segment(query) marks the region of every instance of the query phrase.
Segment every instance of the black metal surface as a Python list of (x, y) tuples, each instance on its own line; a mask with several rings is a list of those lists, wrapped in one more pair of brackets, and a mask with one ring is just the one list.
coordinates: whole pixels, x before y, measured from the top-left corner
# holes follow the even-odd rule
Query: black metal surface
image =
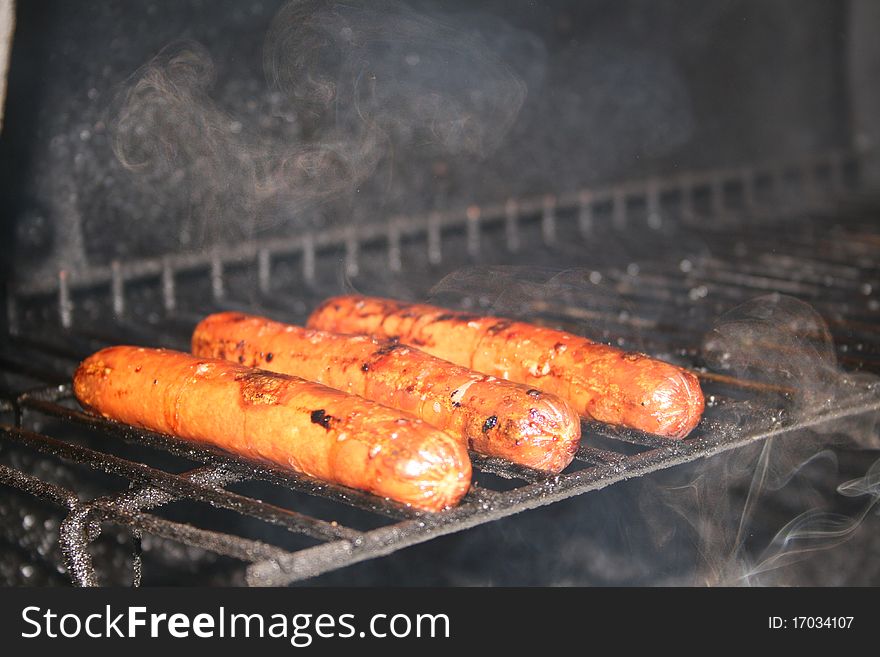
[[(720, 313), (754, 296), (779, 291), (808, 300), (829, 322), (839, 360), (848, 368), (880, 373), (876, 295), (880, 282), (876, 228), (839, 200), (852, 194), (853, 157), (834, 154), (792, 166), (684, 175), (558, 197), (508, 201), (492, 206), (350, 227), (344, 230), (190, 256), (122, 263), (59, 274), (58, 279), (10, 290), (8, 314), (13, 331), (0, 350), (0, 455), (15, 449), (39, 454), (68, 467), (110, 474), (102, 492), (83, 492), (16, 467), (0, 465), (0, 482), (65, 509), (59, 536), (69, 576), (80, 585), (102, 584), (90, 549), (106, 524), (127, 528), (133, 536), (133, 583), (141, 581), (140, 536), (154, 535), (244, 563), (248, 584), (282, 585), (631, 478), (777, 436), (781, 438), (851, 416), (880, 411), (880, 393), (873, 387), (855, 388), (828, 407), (792, 416), (779, 412), (779, 399), (793, 392), (784, 386), (697, 369), (709, 403), (703, 422), (689, 438), (681, 442), (587, 422), (576, 461), (560, 475), (550, 477), (503, 461), (473, 455), (476, 482), (460, 506), (438, 514), (419, 513), (374, 496), (244, 462), (228, 455), (91, 416), (78, 410), (66, 382), (80, 358), (111, 342), (187, 348), (191, 328), (206, 311), (236, 307), (301, 322), (314, 302), (336, 291), (339, 274), (367, 292), (421, 295), (445, 273), (466, 264), (515, 262), (556, 267), (587, 265), (615, 296), (595, 299), (588, 308), (531, 301), (531, 312), (554, 324), (602, 326), (600, 337), (697, 368), (700, 338)], [(166, 506), (186, 499), (279, 529), (280, 533), (234, 523), (207, 529), (198, 514), (183, 521), (161, 515)], [(252, 481), (300, 496), (278, 505), (234, 488)], [(614, 243), (627, 254), (603, 252)], [(731, 423), (729, 409), (737, 408), (739, 421)]]

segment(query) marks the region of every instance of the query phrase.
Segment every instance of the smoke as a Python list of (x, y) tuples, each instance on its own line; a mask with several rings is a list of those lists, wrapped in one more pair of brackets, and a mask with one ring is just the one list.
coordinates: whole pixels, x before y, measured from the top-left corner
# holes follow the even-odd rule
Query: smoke
[(213, 94), (216, 81), (223, 73), (203, 46), (192, 41), (170, 44), (133, 76), (131, 83), (119, 99), (114, 126), (114, 150), (119, 161), (145, 184), (165, 193), (178, 192), (189, 215), (181, 236), (182, 243), (200, 245), (231, 237), (249, 237), (295, 218), (302, 225), (328, 203), (347, 217), (362, 186), (378, 187), (380, 197), (396, 194), (395, 178), (404, 156), (485, 158), (499, 146), (516, 118), (526, 95), (525, 84), (476, 32), (461, 30), (444, 19), (427, 16), (396, 2), (337, 2), (298, 0), (285, 5), (273, 19), (263, 47), (263, 67), (266, 79), (266, 112), (236, 116), (226, 112)]
[[(755, 383), (759, 394), (726, 401), (714, 410), (713, 430), (754, 434), (792, 427), (793, 431), (706, 461), (695, 474), (682, 471), (685, 481), (670, 482), (679, 477), (672, 472), (664, 485), (646, 482), (640, 508), (654, 519), (658, 537), (671, 512), (689, 523), (701, 559), (688, 583), (735, 585), (799, 584), (804, 574), (797, 566), (817, 553), (831, 549), (853, 538), (877, 501), (880, 460), (874, 462), (863, 475), (835, 486), (841, 456), (880, 448), (876, 412), (813, 424), (812, 420), (839, 409), (855, 407), (876, 397), (879, 389), (876, 377), (842, 371), (837, 364), (831, 333), (820, 315), (809, 305), (791, 297), (775, 294), (754, 299), (722, 315), (704, 339), (702, 355), (708, 369)], [(865, 499), (855, 509), (839, 496)]]
[[(460, 269), (446, 276), (429, 291), (430, 302), (443, 306), (458, 307), (548, 323), (591, 339), (613, 341), (622, 347), (624, 335), (620, 326), (636, 316), (633, 306), (621, 298), (598, 272), (583, 269), (557, 270), (549, 268), (514, 266), (479, 266)], [(637, 323), (632, 332), (627, 335), (626, 345), (628, 349), (643, 349), (642, 332), (646, 326)]]
[(495, 149), (509, 129), (526, 95), (522, 84), (480, 38), (395, 3), (368, 3), (360, 5), (296, 2), (287, 5), (274, 19), (264, 52), (264, 68), (272, 87), (296, 98), (301, 115), (313, 131), (323, 125), (332, 132), (339, 131), (344, 138), (356, 138), (376, 131), (394, 143), (418, 141), (444, 152), (484, 156)]
[(762, 577), (803, 560), (816, 551), (831, 549), (852, 539), (880, 498), (880, 460), (874, 462), (865, 475), (842, 483), (837, 489), (837, 493), (846, 497), (863, 499), (862, 508), (852, 515), (837, 513), (817, 508), (806, 511), (782, 527), (762, 553), (754, 566), (742, 577), (743, 581), (760, 582)]
[(839, 370), (830, 331), (821, 316), (807, 304), (792, 297), (775, 294), (757, 298), (741, 305), (722, 316), (704, 340), (702, 351), (705, 364), (712, 370), (763, 383), (783, 393), (778, 398), (779, 406), (796, 417), (806, 412), (814, 413), (838, 402), (857, 383)]

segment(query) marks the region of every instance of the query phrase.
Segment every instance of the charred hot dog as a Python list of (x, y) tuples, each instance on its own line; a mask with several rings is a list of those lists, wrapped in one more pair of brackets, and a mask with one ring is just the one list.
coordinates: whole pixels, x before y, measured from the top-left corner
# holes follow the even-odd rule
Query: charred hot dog
[(627, 352), (565, 332), (517, 321), (453, 311), (427, 305), (402, 303), (391, 300), (350, 295), (332, 298), (315, 310), (308, 322), (308, 327), (329, 331), (367, 334), (386, 339), (393, 338), (438, 357), (498, 377), (522, 383), (566, 399), (582, 414), (600, 421), (629, 427), (672, 438), (683, 438), (697, 425), (704, 409), (704, 398), (697, 378), (687, 370), (637, 353)]
[(114, 420), (216, 446), (242, 456), (271, 463), (330, 482), (366, 491), (434, 512), (459, 501), (469, 487), (471, 468), (466, 449), (451, 437), (416, 418), (365, 399), (295, 377), (248, 368), (222, 360), (199, 358), (168, 350), (120, 346), (103, 349), (83, 361), (74, 377), (74, 391), (83, 407)]

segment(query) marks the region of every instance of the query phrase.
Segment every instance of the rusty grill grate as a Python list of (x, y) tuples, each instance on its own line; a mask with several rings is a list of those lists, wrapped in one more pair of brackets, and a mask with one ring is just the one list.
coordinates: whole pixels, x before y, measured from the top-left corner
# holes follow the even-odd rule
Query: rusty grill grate
[[(0, 482), (66, 510), (58, 535), (69, 576), (77, 585), (101, 584), (91, 547), (105, 524), (126, 528), (133, 538), (134, 585), (141, 580), (140, 538), (147, 533), (244, 563), (246, 582), (255, 585), (287, 584), (473, 526), (767, 438), (788, 435), (855, 415), (880, 411), (880, 390), (864, 387), (808, 417), (788, 417), (778, 409), (786, 388), (700, 370), (699, 340), (719, 313), (755, 296), (772, 292), (791, 294), (812, 304), (828, 320), (839, 360), (847, 369), (880, 372), (876, 290), (880, 289), (880, 236), (855, 191), (858, 157), (837, 153), (796, 164), (680, 175), (570, 194), (526, 199), (302, 235), (295, 238), (59, 273), (57, 280), (9, 290), (7, 311), (11, 332), (0, 345), (0, 457), (26, 451), (78, 471), (82, 468), (111, 475), (103, 493), (86, 492), (8, 457), (0, 467)], [(191, 328), (206, 313), (234, 307), (301, 322), (316, 300), (338, 291), (339, 274), (367, 292), (390, 295), (423, 293), (446, 272), (476, 262), (579, 266), (586, 261), (614, 298), (597, 298), (589, 308), (534, 305), (533, 312), (549, 321), (571, 325), (587, 320), (604, 327), (600, 337), (697, 368), (709, 403), (703, 422), (687, 440), (676, 441), (586, 422), (585, 438), (573, 464), (562, 474), (550, 477), (500, 460), (473, 455), (476, 482), (460, 506), (439, 514), (422, 514), (370, 495), (248, 463), (222, 453), (84, 414), (73, 400), (68, 378), (79, 359), (110, 342), (186, 348)], [(209, 529), (196, 517), (176, 519), (160, 512), (179, 500), (190, 500), (232, 513), (237, 520)], [(240, 486), (248, 481), (296, 497), (276, 504)], [(736, 407), (738, 420), (732, 423), (729, 409)]]

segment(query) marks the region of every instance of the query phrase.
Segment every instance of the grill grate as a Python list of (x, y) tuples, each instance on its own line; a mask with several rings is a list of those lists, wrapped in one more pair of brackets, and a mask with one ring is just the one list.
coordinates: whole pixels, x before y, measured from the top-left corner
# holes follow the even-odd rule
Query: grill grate
[[(236, 307), (301, 322), (312, 302), (339, 289), (323, 282), (341, 260), (343, 275), (385, 294), (425, 289), (447, 271), (474, 262), (506, 262), (576, 266), (589, 259), (591, 275), (615, 296), (593, 298), (590, 307), (533, 302), (529, 311), (546, 320), (575, 326), (585, 321), (601, 328), (599, 337), (695, 367), (701, 338), (717, 314), (755, 296), (776, 290), (808, 301), (828, 320), (839, 359), (848, 368), (880, 373), (876, 291), (880, 286), (879, 235), (862, 214), (862, 205), (839, 202), (851, 195), (857, 158), (836, 154), (794, 165), (684, 175), (530, 200), (509, 200), (502, 204), (343, 229), (291, 239), (60, 273), (56, 280), (14, 289), (8, 295), (11, 332), (0, 350), (0, 454), (24, 450), (77, 469), (107, 473), (115, 484), (95, 495), (20, 466), (0, 465), (0, 482), (65, 509), (59, 537), (68, 573), (76, 584), (95, 585), (100, 580), (90, 547), (106, 524), (127, 528), (133, 537), (133, 583), (141, 580), (140, 537), (148, 533), (245, 563), (246, 582), (256, 585), (288, 584), (440, 536), (666, 468), (773, 437), (793, 434), (852, 416), (880, 411), (880, 390), (856, 386), (832, 406), (808, 416), (787, 416), (777, 409), (790, 388), (698, 370), (709, 404), (703, 423), (685, 442), (589, 423), (574, 463), (563, 473), (552, 477), (496, 459), (473, 455), (476, 482), (460, 506), (439, 514), (422, 514), (384, 499), (239, 460), (223, 453), (84, 414), (74, 402), (68, 381), (79, 359), (110, 342), (186, 347), (190, 330), (204, 313)], [(161, 510), (182, 499), (195, 501), (278, 530), (273, 532), (241, 525), (205, 528), (197, 517), (182, 521), (164, 516)], [(237, 488), (252, 481), (299, 495), (294, 502), (275, 504)]]

